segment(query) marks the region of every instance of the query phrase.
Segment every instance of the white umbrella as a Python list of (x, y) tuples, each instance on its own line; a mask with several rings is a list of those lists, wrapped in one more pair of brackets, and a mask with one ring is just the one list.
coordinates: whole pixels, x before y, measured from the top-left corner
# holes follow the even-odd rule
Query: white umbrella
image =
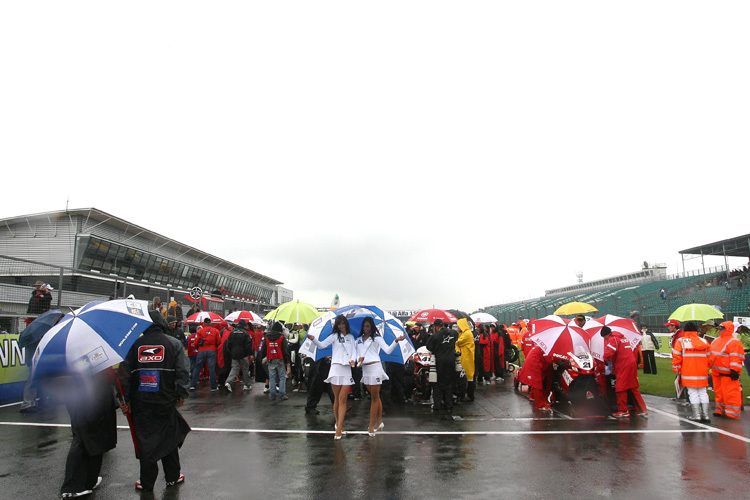
[(496, 323), (499, 321), (495, 317), (487, 313), (483, 312), (479, 312), (470, 315), (470, 318), (476, 323), (480, 323), (484, 324), (491, 323)]

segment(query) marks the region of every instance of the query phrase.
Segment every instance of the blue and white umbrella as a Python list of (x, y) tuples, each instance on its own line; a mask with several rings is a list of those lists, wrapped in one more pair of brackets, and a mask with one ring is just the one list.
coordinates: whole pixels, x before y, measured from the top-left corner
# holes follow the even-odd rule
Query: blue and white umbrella
[(72, 372), (80, 372), (97, 373), (122, 361), (141, 333), (153, 324), (148, 313), (148, 301), (122, 299), (121, 300), (99, 301), (92, 302), (77, 310), (67, 314), (43, 336), (34, 354), (31, 378), (34, 382), (42, 378)]
[[(367, 317), (372, 317), (377, 329), (387, 344), (391, 344), (397, 337), (404, 336), (405, 340), (398, 343), (398, 347), (390, 354), (380, 353), (381, 360), (400, 363), (404, 364), (415, 351), (402, 323), (389, 313), (375, 306), (350, 305), (327, 312), (312, 322), (307, 334), (315, 336), (321, 342), (333, 333), (333, 325), (338, 315), (345, 315), (350, 325), (352, 335), (356, 338), (360, 337), (363, 319)], [(332, 346), (320, 350), (311, 340), (306, 339), (301, 346), (299, 352), (316, 360), (316, 361), (332, 354)]]

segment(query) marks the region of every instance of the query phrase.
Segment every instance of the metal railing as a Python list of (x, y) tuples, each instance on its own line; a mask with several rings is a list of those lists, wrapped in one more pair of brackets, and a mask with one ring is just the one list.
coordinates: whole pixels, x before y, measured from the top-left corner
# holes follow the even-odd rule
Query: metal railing
[[(166, 308), (172, 298), (182, 304), (183, 314), (187, 313), (193, 301), (184, 298), (190, 291), (147, 282), (143, 280), (125, 279), (121, 277), (77, 270), (69, 267), (52, 265), (14, 257), (0, 255), (0, 317), (26, 317), (35, 315), (27, 313), (29, 301), (35, 288), (35, 283), (40, 281), (51, 286), (51, 308), (56, 308), (66, 312), (83, 306), (92, 301), (107, 300), (112, 296), (116, 298), (124, 298), (132, 294), (137, 299), (150, 301), (159, 296)], [(251, 310), (258, 312), (271, 305), (222, 297), (223, 302), (209, 302), (209, 309), (222, 315), (232, 310)]]

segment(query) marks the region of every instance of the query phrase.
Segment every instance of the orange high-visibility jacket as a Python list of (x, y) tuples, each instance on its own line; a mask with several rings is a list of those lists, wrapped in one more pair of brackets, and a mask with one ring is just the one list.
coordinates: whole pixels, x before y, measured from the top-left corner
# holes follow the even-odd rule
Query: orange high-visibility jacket
[(722, 374), (729, 374), (730, 370), (740, 373), (742, 368), (745, 354), (741, 342), (733, 337), (731, 332), (724, 330), (720, 337), (713, 341), (710, 347), (710, 356), (709, 361), (713, 371)]
[(508, 332), (512, 342), (512, 344), (516, 345), (520, 347), (521, 345), (521, 336), (519, 330), (516, 326), (510, 326), (506, 328), (507, 333)]
[(682, 385), (686, 387), (708, 387), (709, 365), (709, 354), (710, 346), (708, 342), (698, 336), (697, 332), (691, 331), (687, 331), (675, 344), (672, 350), (673, 357), (672, 362), (672, 370), (681, 374)]

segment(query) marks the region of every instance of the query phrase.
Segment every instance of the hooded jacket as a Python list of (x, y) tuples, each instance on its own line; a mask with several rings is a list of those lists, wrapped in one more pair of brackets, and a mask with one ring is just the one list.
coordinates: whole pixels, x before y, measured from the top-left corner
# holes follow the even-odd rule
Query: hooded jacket
[(236, 326), (231, 332), (227, 341), (229, 348), (231, 359), (238, 360), (253, 354), (253, 342), (251, 337), (247, 330), (240, 326)]
[(734, 371), (740, 374), (744, 360), (744, 349), (740, 341), (733, 337), (734, 329), (734, 325), (730, 320), (721, 324), (725, 327), (721, 332), (720, 337), (713, 341), (710, 346), (710, 352), (709, 363), (713, 370), (714, 374), (718, 374), (729, 375), (730, 371)]
[(171, 406), (180, 398), (188, 398), (189, 372), (189, 362), (184, 352), (183, 346), (174, 338), (166, 334), (160, 326), (152, 325), (145, 330), (143, 334), (133, 345), (120, 366), (120, 376), (125, 396), (127, 401), (141, 401), (149, 404)]
[(468, 380), (473, 380), (475, 369), (475, 346), (472, 332), (468, 324), (468, 320), (464, 318), (458, 319), (459, 335), (456, 344), (456, 351), (461, 353), (460, 360), (461, 364), (466, 374)]
[(174, 316), (178, 322), (182, 322), (184, 318), (183, 319), (183, 314), (182, 307), (174, 300), (169, 303), (168, 311), (167, 309), (168, 316)]
[(610, 334), (604, 342), (604, 360), (612, 362), (614, 371), (616, 378), (616, 392), (626, 391), (625, 390), (638, 388), (639, 384), (637, 374), (637, 369), (636, 358), (628, 340), (625, 336), (620, 333), (615, 331)]

